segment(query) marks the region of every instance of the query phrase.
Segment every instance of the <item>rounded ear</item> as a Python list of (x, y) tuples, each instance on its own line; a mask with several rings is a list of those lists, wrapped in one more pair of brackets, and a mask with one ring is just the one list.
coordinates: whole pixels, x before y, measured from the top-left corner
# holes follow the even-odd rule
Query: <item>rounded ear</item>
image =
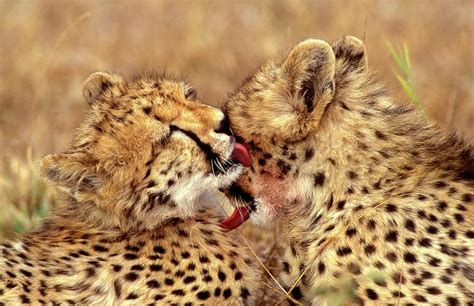
[(317, 109), (322, 111), (331, 100), (334, 94), (335, 57), (332, 49), (329, 44), (321, 40), (309, 39), (300, 43), (294, 47), (282, 64), (289, 86), (290, 92), (299, 94), (297, 95), (304, 98), (304, 103), (308, 111), (312, 112)]
[(91, 105), (108, 90), (112, 89), (122, 82), (122, 78), (119, 76), (102, 72), (97, 72), (90, 75), (83, 84), (83, 95), (86, 101)]
[(79, 190), (83, 191), (86, 189), (96, 188), (98, 184), (97, 176), (90, 172), (90, 169), (94, 169), (96, 163), (88, 157), (85, 153), (63, 153), (45, 156), (41, 161), (39, 171), (42, 178), (52, 185), (64, 188), (72, 194)]
[(338, 63), (342, 65), (342, 69), (341, 70), (345, 72), (362, 71), (366, 70), (368, 66), (368, 60), (364, 43), (359, 39), (355, 37), (351, 36), (344, 36), (334, 43), (332, 47)]

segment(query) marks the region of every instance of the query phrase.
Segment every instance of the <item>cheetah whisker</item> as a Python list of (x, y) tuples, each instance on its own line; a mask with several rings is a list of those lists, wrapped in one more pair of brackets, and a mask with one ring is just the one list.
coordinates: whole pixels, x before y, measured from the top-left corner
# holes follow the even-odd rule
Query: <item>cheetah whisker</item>
[(211, 171), (214, 177), (216, 176), (214, 168), (214, 162), (212, 159), (211, 164)]

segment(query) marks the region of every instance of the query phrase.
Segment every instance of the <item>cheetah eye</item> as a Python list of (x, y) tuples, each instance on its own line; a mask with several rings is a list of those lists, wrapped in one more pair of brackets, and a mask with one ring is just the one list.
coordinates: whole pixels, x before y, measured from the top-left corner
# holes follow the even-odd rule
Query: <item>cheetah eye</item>
[(188, 88), (186, 88), (185, 97), (186, 99), (191, 100), (195, 100), (197, 97), (197, 93), (195, 89), (190, 87)]

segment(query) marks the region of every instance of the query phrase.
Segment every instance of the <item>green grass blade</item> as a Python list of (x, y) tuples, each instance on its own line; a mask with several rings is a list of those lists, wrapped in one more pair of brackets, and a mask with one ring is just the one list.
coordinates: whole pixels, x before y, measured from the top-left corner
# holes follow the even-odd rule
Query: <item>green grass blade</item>
[(398, 45), (394, 46), (391, 42), (387, 41), (388, 50), (398, 69), (395, 75), (403, 90), (413, 104), (426, 116), (422, 103), (417, 95), (413, 79), (413, 74), (412, 65), (409, 52), (409, 47), (405, 44), (402, 46)]
[(405, 43), (404, 42), (403, 48), (403, 52), (405, 60), (405, 61), (407, 65), (408, 70), (407, 70), (410, 74), (411, 75), (412, 70), (410, 57), (407, 44)]

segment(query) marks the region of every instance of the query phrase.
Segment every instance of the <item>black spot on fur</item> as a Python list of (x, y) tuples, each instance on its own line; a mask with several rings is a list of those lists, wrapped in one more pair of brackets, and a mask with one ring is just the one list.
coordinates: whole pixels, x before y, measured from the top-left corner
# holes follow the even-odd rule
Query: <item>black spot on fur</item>
[(132, 271), (140, 271), (144, 270), (144, 267), (141, 265), (133, 265), (131, 268)]
[(366, 288), (367, 297), (371, 300), (377, 300), (378, 298), (378, 294), (372, 289), (368, 288), (367, 290)]
[(120, 265), (113, 265), (113, 268), (114, 272), (120, 272), (122, 270), (122, 266)]
[(404, 255), (404, 261), (407, 263), (415, 263), (417, 261), (416, 256), (416, 255), (410, 252), (405, 252)]
[(467, 194), (463, 194), (462, 199), (463, 202), (467, 203), (471, 203), (473, 200), (472, 201), (473, 195), (469, 193), (465, 193)]
[(166, 295), (159, 294), (158, 294), (154, 296), (154, 300), (157, 301), (161, 300), (166, 297), (164, 296)]
[(428, 198), (424, 195), (420, 194), (421, 195), (418, 195), (417, 199), (421, 201), (424, 201)]
[(318, 265), (318, 270), (320, 274), (323, 274), (325, 271), (326, 267), (324, 263), (322, 262), (321, 261)]
[(352, 250), (348, 247), (342, 247), (336, 250), (336, 254), (341, 257), (347, 256), (348, 255), (352, 253)]
[(20, 295), (19, 294), (19, 298), (20, 298), (22, 303), (25, 304), (30, 304), (31, 302), (29, 298), (24, 294)]
[(108, 252), (108, 248), (105, 247), (100, 245), (94, 245), (93, 248), (94, 251), (101, 252)]
[(210, 295), (209, 291), (201, 291), (197, 293), (196, 296), (199, 300), (207, 300), (210, 296)]
[(348, 174), (349, 179), (354, 180), (358, 178), (358, 174), (356, 172), (352, 171), (348, 171), (347, 176)]
[(241, 292), (240, 296), (245, 300), (250, 296), (250, 293), (248, 289), (244, 287), (242, 289), (241, 287)]
[(26, 270), (22, 269), (20, 269), (19, 272), (23, 274), (23, 275), (27, 277), (31, 277), (33, 274), (30, 272)]
[(448, 284), (453, 282), (452, 278), (451, 278), (448, 276), (444, 275), (440, 277), (440, 279), (443, 283)]
[(133, 282), (134, 281), (138, 279), (138, 274), (137, 274), (133, 272), (128, 272), (130, 273), (125, 274), (124, 279), (125, 277), (125, 280)]
[(162, 265), (156, 264), (151, 264), (149, 267), (150, 271), (154, 272), (159, 271), (163, 270), (162, 269)]
[(122, 287), (119, 280), (117, 279), (116, 279), (113, 284), (114, 286), (114, 290), (116, 297), (120, 297), (121, 293)]
[(428, 226), (430, 227), (426, 227), (428, 228), (426, 229), (428, 233), (433, 234), (437, 234), (438, 232), (438, 228), (434, 226)]
[(385, 206), (385, 211), (390, 213), (395, 212), (398, 210), (397, 206), (396, 206), (393, 204), (390, 203)]
[(420, 238), (419, 244), (420, 246), (425, 247), (431, 247), (431, 240), (428, 238), (422, 238), (421, 240)]
[(327, 202), (326, 205), (328, 210), (330, 210), (332, 207), (334, 199), (332, 193), (331, 196)]
[(287, 175), (289, 171), (291, 171), (292, 168), (290, 164), (285, 161), (281, 159), (278, 159), (277, 161), (277, 165), (280, 169), (283, 175)]
[(193, 282), (196, 281), (196, 277), (194, 276), (188, 276), (184, 278), (183, 281), (184, 284), (188, 284)]
[(398, 238), (398, 232), (396, 231), (390, 231), (386, 234), (385, 239), (388, 242), (397, 242)]
[(460, 223), (464, 222), (464, 220), (465, 220), (463, 215), (458, 213), (454, 214), (454, 217), (457, 222)]
[(185, 294), (185, 292), (181, 289), (176, 289), (172, 291), (171, 294), (178, 296), (184, 296)]
[(346, 236), (351, 237), (353, 237), (357, 232), (358, 231), (354, 228), (350, 228), (346, 230)]
[(372, 244), (367, 245), (364, 249), (364, 252), (368, 255), (373, 255), (371, 254), (375, 253), (376, 249), (374, 245)]
[(314, 154), (314, 149), (312, 148), (308, 148), (305, 150), (304, 161), (307, 162), (313, 158)]
[(325, 174), (322, 172), (317, 172), (314, 176), (314, 186), (317, 187), (323, 186), (325, 181)]
[(405, 222), (405, 228), (410, 231), (412, 232), (416, 232), (416, 226), (413, 220), (411, 219), (406, 219)]
[(448, 297), (447, 300), (448, 305), (451, 306), (459, 306), (460, 304), (459, 300), (457, 298), (453, 297)]
[(129, 260), (134, 260), (138, 258), (138, 255), (131, 253), (127, 253), (123, 255), (124, 259)]
[(415, 296), (414, 294), (414, 299), (419, 302), (427, 302), (427, 300), (424, 296), (417, 294)]
[(398, 258), (395, 252), (388, 252), (385, 257), (391, 262), (395, 262), (399, 259)]
[(156, 245), (153, 249), (153, 250), (155, 253), (164, 254), (166, 250), (162, 247), (158, 245)]
[(353, 273), (351, 274), (359, 275), (361, 272), (360, 266), (357, 264), (353, 262), (352, 262), (348, 264), (348, 268), (349, 272)]
[(300, 286), (299, 288), (298, 286), (294, 288), (290, 293), (293, 297), (293, 298), (297, 300), (301, 300), (303, 296), (301, 291)]
[(372, 231), (373, 230), (375, 229), (376, 225), (375, 221), (372, 219), (370, 219), (367, 223), (367, 228)]
[(444, 201), (440, 201), (439, 203), (438, 201), (437, 208), (440, 211), (444, 211), (448, 206), (446, 202)]
[(433, 186), (436, 188), (440, 189), (446, 187), (446, 183), (442, 181), (439, 181), (435, 182)]
[(159, 282), (155, 280), (150, 280), (146, 283), (148, 287), (148, 288), (153, 289), (159, 288), (160, 286)]
[(381, 132), (377, 130), (375, 130), (375, 136), (379, 139), (383, 140), (387, 140), (387, 136)]

